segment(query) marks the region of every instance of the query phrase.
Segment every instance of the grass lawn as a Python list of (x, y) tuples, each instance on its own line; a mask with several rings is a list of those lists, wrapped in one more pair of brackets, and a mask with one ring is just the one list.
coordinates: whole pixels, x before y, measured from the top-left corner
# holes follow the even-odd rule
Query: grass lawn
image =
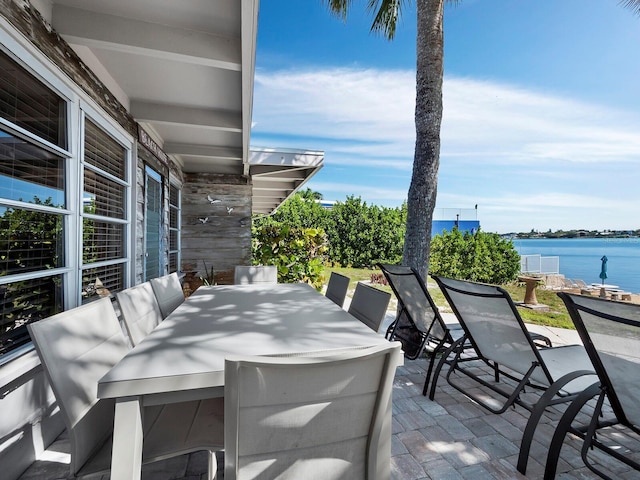
[[(557, 295), (555, 291), (537, 288), (536, 295), (538, 302), (548, 306), (550, 311), (542, 312), (520, 307), (518, 309), (523, 320), (528, 323), (564, 328), (575, 329), (562, 300)], [(373, 273), (381, 273), (379, 269), (333, 268), (326, 267), (325, 276), (327, 282), (331, 271), (335, 271), (350, 278), (351, 282), (348, 295), (352, 295), (358, 281), (370, 281)], [(431, 279), (427, 285), (429, 292), (437, 306), (446, 312), (451, 310), (443, 295), (435, 283)], [(523, 302), (526, 288), (515, 283), (503, 286), (509, 293), (515, 302)], [(390, 286), (376, 285), (377, 288), (393, 293)], [(395, 297), (391, 298), (395, 301)]]

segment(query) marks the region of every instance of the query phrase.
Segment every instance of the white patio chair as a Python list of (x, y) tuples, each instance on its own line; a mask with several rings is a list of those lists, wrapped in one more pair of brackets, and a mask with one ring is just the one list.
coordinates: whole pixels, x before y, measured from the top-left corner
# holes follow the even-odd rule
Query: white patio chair
[(225, 363), (225, 480), (272, 479), (310, 479), (388, 480), (390, 476), (391, 417), (392, 382), (401, 352), (399, 343), (393, 342), (388, 345), (346, 351), (324, 356), (269, 357), (228, 356)]
[(341, 307), (343, 306), (347, 293), (350, 281), (349, 277), (340, 274), (335, 272), (331, 272), (325, 296)]
[[(97, 383), (129, 350), (110, 298), (103, 298), (28, 325), (28, 329), (61, 412), (69, 435), (71, 454), (70, 472), (73, 477), (106, 474), (110, 470), (111, 454), (111, 438), (114, 422), (114, 400), (97, 399)], [(205, 449), (210, 452), (209, 478), (213, 478), (216, 470), (214, 451), (223, 448), (223, 399), (211, 399), (207, 400), (179, 403), (145, 408), (143, 412), (144, 445), (142, 462), (146, 463)]]
[(377, 333), (386, 313), (391, 296), (389, 293), (383, 291), (359, 282), (358, 282), (352, 299), (348, 309), (348, 312)]
[(162, 314), (151, 285), (150, 282), (146, 282), (117, 293), (116, 296), (127, 331), (130, 340), (133, 346), (137, 345), (141, 341), (163, 320)]
[(177, 273), (173, 273), (162, 277), (151, 279), (150, 282), (162, 315), (163, 320), (171, 313), (185, 300), (184, 293)]
[(236, 266), (234, 273), (234, 284), (254, 284), (258, 283), (269, 284), (273, 284), (277, 283), (277, 267), (273, 265), (269, 265), (265, 266)]

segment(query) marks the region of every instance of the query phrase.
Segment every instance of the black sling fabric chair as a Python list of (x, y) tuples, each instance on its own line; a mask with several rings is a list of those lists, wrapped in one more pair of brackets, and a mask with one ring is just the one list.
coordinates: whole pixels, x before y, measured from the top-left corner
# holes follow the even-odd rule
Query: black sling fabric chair
[[(627, 448), (631, 442), (624, 442), (625, 430), (637, 439), (640, 434), (640, 305), (560, 292), (559, 296), (564, 302), (596, 371), (599, 381), (577, 398), (565, 412), (553, 436), (545, 471), (545, 480), (554, 478), (558, 459), (564, 438), (568, 431), (582, 438), (584, 442), (581, 451), (582, 459), (590, 470), (605, 479), (620, 478), (615, 473), (605, 471), (589, 458), (593, 447), (640, 472), (640, 464), (637, 460), (639, 451), (631, 452)], [(575, 417), (589, 400), (596, 399), (595, 406), (589, 424), (572, 426)]]
[[(433, 400), (439, 374), (448, 357), (459, 345), (464, 350), (472, 350), (472, 346), (462, 341), (464, 332), (459, 322), (445, 322), (433, 300), (423, 280), (414, 268), (398, 265), (378, 264), (392, 289), (398, 301), (398, 312), (396, 321), (391, 324), (386, 333), (386, 339), (402, 341), (405, 357), (412, 359), (417, 358), (427, 344), (431, 344), (432, 349), (422, 395), (426, 395), (431, 381), (431, 388), (430, 399)], [(531, 334), (534, 340), (551, 347), (551, 342), (547, 337), (537, 334)], [(434, 362), (439, 355), (441, 360), (434, 372)], [(464, 356), (465, 360), (476, 360), (475, 354), (470, 356)]]
[[(416, 270), (410, 267), (398, 265), (378, 264), (398, 300), (398, 313), (396, 319), (388, 328), (386, 334), (387, 339), (401, 341), (406, 358), (411, 359), (417, 358), (423, 350), (426, 344), (431, 343), (433, 347), (422, 394), (426, 394), (436, 357), (446, 351), (464, 332), (458, 323), (449, 324), (445, 323), (428, 291), (424, 282)], [(433, 376), (434, 384), (437, 376)]]
[[(497, 286), (433, 276), (443, 292), (465, 332), (464, 338), (472, 345), (480, 360), (490, 368), (479, 369), (477, 363), (461, 362), (461, 348), (456, 349), (453, 359), (449, 360), (449, 369), (446, 376), (448, 383), (462, 393), (493, 413), (500, 414), (513, 406), (519, 405), (531, 412), (522, 437), (517, 468), (521, 473), (525, 473), (530, 448), (537, 425), (547, 406), (570, 402), (595, 381), (595, 375), (591, 362), (583, 346), (577, 345), (537, 348), (507, 291)], [(531, 399), (525, 389), (541, 392)]]

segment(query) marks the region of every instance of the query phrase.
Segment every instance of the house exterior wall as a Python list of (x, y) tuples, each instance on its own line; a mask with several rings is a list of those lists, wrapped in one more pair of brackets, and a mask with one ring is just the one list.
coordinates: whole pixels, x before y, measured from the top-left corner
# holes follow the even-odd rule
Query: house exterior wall
[(243, 176), (210, 174), (186, 174), (182, 194), (182, 269), (186, 274), (185, 281), (189, 283), (193, 291), (200, 283), (197, 277), (205, 275), (205, 263), (208, 270), (213, 268), (216, 274), (216, 284), (233, 284), (234, 266), (239, 265), (249, 265), (251, 261), (251, 185), (249, 179)]
[[(204, 262), (218, 270), (220, 282), (231, 283), (235, 264), (250, 264), (251, 246), (251, 188), (249, 179), (242, 176), (195, 174), (183, 175), (178, 166), (171, 162), (167, 165), (160, 164), (146, 148), (137, 142), (137, 124), (133, 118), (56, 32), (51, 29), (46, 20), (27, 0), (0, 0), (0, 48), (10, 50), (5, 41), (11, 37), (35, 52), (34, 57), (42, 59), (39, 68), (64, 80), (96, 112), (119, 130), (119, 134), (131, 136), (131, 172), (129, 201), (130, 205), (130, 239), (127, 246), (128, 272), (127, 285), (143, 282), (145, 249), (144, 234), (145, 191), (144, 186), (145, 164), (159, 169), (167, 181), (163, 181), (163, 213), (165, 230), (162, 236), (162, 261), (166, 264), (168, 247), (169, 181), (182, 189), (182, 271), (191, 270), (194, 275)], [(35, 351), (28, 347), (13, 357), (0, 359), (0, 474), (4, 480), (15, 480), (65, 428), (51, 390), (47, 383)], [(78, 298), (65, 301), (67, 308), (77, 306)], [(221, 199), (220, 204), (210, 204), (206, 195)], [(206, 223), (201, 223), (197, 218), (210, 218)], [(74, 197), (82, 196), (82, 191), (75, 191)]]

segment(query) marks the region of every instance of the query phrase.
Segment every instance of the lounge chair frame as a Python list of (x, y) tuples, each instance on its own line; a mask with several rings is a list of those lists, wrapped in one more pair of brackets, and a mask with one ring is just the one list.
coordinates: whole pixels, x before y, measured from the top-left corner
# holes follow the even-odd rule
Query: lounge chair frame
[[(578, 333), (592, 362), (599, 379), (574, 400), (564, 413), (554, 433), (545, 468), (544, 479), (554, 479), (559, 456), (566, 433), (571, 432), (584, 440), (581, 452), (582, 459), (587, 467), (602, 478), (613, 479), (590, 461), (588, 453), (595, 447), (635, 470), (640, 471), (640, 464), (619, 451), (610, 447), (597, 438), (598, 430), (616, 425), (623, 426), (640, 436), (640, 428), (629, 419), (615, 385), (608, 371), (584, 321), (585, 317), (595, 318), (599, 322), (612, 322), (624, 325), (640, 335), (640, 307), (636, 305), (618, 303), (603, 299), (581, 296), (560, 291), (558, 295), (566, 305)], [(595, 398), (596, 401), (590, 422), (585, 425), (573, 426), (572, 423), (585, 404)], [(603, 407), (607, 399), (613, 413), (612, 418), (603, 418)], [(628, 379), (626, 383), (631, 383), (634, 379)], [(607, 331), (612, 332), (616, 330), (612, 328)]]
[[(403, 351), (409, 345), (409, 351), (405, 350), (405, 358), (414, 359), (418, 357), (428, 343), (434, 344), (431, 354), (422, 394), (426, 395), (430, 381), (433, 377), (432, 389), (435, 389), (439, 368), (432, 377), (436, 356), (446, 359), (457, 345), (462, 333), (461, 327), (456, 324), (455, 328), (445, 323), (422, 278), (414, 268), (400, 265), (378, 264), (395, 295), (398, 302), (398, 312), (395, 320), (387, 329), (386, 338), (390, 340), (400, 340), (403, 345)], [(415, 289), (421, 292), (422, 297), (416, 302), (427, 301), (423, 306), (415, 305), (416, 301), (412, 301), (411, 295), (403, 290), (400, 284), (402, 278), (411, 278), (414, 284)], [(420, 341), (414, 341), (410, 335), (416, 336)], [(419, 318), (425, 314), (427, 318)]]
[[(446, 378), (450, 385), (491, 412), (501, 414), (510, 407), (518, 405), (531, 412), (522, 437), (517, 468), (521, 473), (525, 474), (532, 440), (538, 423), (547, 407), (570, 402), (594, 382), (594, 373), (590, 361), (582, 346), (575, 345), (538, 349), (520, 316), (508, 292), (501, 287), (434, 276), (465, 332), (464, 340), (460, 340), (457, 347), (453, 346), (454, 358), (450, 362)], [(490, 348), (480, 336), (473, 336), (478, 327), (475, 323), (483, 319), (484, 327), (500, 320), (491, 317), (492, 310), (497, 304), (499, 313), (507, 315), (498, 319), (508, 321), (510, 337), (503, 339), (502, 345), (511, 351), (504, 355), (493, 344)], [(472, 345), (479, 358), (494, 370), (494, 380), (499, 380), (498, 374), (516, 382), (507, 391), (505, 381), (500, 384), (488, 382), (463, 365), (460, 346), (467, 341)], [(463, 375), (502, 397), (504, 401), (501, 406), (494, 407), (479, 396), (470, 392), (465, 386), (454, 381), (452, 377), (453, 372)], [(479, 309), (477, 304), (471, 315), (470, 310), (461, 308), (461, 298), (482, 299), (487, 302), (486, 311)], [(526, 386), (542, 392), (535, 402), (527, 402), (522, 396)], [(500, 328), (499, 324), (491, 340), (500, 344)], [(551, 372), (547, 362), (553, 362), (554, 368)], [(525, 367), (526, 361), (531, 361), (529, 368)], [(566, 362), (561, 361), (566, 356)]]

